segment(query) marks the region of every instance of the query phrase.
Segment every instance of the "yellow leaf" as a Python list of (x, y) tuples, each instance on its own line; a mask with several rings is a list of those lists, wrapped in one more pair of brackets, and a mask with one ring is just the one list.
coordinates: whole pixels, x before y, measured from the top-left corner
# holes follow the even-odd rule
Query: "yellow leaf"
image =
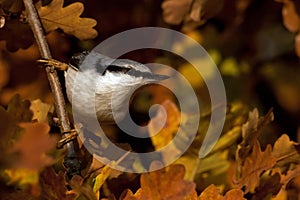
[(234, 77), (238, 77), (240, 75), (240, 71), (237, 61), (233, 58), (228, 58), (226, 59), (222, 62), (222, 63), (220, 67), (220, 70), (223, 75), (233, 76)]
[(33, 115), (32, 120), (36, 120), (38, 122), (47, 122), (47, 117), (49, 112), (53, 112), (54, 111), (54, 107), (52, 105), (45, 103), (43, 103), (40, 99), (36, 99), (36, 100), (31, 101), (30, 109), (33, 113)]
[(46, 32), (50, 32), (59, 28), (63, 30), (66, 33), (71, 34), (81, 40), (91, 39), (96, 37), (98, 33), (93, 27), (97, 24), (96, 20), (89, 18), (82, 18), (79, 16), (83, 13), (84, 8), (83, 4), (78, 2), (71, 4), (63, 8), (63, 0), (54, 0), (49, 4), (42, 7), (40, 0), (36, 5), (41, 20)]
[(26, 169), (7, 169), (3, 171), (5, 172), (5, 173), (10, 179), (8, 184), (16, 183), (16, 182), (21, 186), (27, 184), (37, 184), (39, 179), (39, 175), (38, 171), (34, 170)]
[(93, 188), (93, 190), (96, 194), (99, 191), (105, 181), (109, 176), (112, 170), (113, 169), (108, 166), (110, 165), (106, 165), (96, 177), (95, 180)]
[[(152, 118), (148, 125), (149, 129), (148, 127), (149, 132), (152, 137), (151, 138), (153, 144), (156, 150), (157, 150), (165, 146), (170, 142), (172, 141), (173, 137), (177, 132), (181, 121), (181, 114), (180, 112), (174, 103), (168, 100), (164, 102), (163, 101), (162, 105), (164, 109), (159, 109), (156, 116)], [(166, 121), (163, 126), (163, 128), (161, 123), (164, 123), (164, 118), (167, 117)], [(162, 129), (161, 129), (158, 134), (157, 131), (162, 127)], [(168, 113), (165, 113), (164, 108), (166, 111)]]

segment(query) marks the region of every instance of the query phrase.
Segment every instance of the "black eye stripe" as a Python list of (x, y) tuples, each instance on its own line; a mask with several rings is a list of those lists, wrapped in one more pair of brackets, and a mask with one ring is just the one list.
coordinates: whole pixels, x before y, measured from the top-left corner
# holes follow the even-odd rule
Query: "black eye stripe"
[(113, 65), (109, 65), (102, 74), (103, 75), (105, 75), (106, 71), (118, 73), (121, 73), (130, 75), (134, 77), (138, 77), (151, 78), (153, 77), (153, 74), (149, 72), (142, 72), (138, 70), (132, 69), (134, 68), (129, 68)]
[(107, 72), (105, 71), (113, 72), (117, 72), (124, 73), (124, 74), (131, 70), (131, 68), (128, 68), (115, 65), (109, 65), (109, 67), (108, 65), (102, 74), (103, 75)]

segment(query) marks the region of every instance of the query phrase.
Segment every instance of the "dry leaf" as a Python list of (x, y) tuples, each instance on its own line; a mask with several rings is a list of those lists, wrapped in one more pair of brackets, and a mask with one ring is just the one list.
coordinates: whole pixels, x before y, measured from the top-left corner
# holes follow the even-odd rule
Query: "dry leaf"
[(199, 199), (200, 200), (246, 200), (243, 196), (244, 194), (242, 190), (237, 189), (233, 189), (229, 191), (223, 197), (220, 193), (220, 190), (214, 185), (210, 185), (200, 194)]
[(267, 175), (263, 177), (262, 177), (260, 182), (259, 187), (256, 188), (254, 195), (251, 200), (256, 200), (267, 199), (267, 197), (274, 196), (278, 194), (280, 192), (281, 188), (280, 177), (279, 173), (276, 173), (271, 176)]
[[(296, 33), (298, 32), (299, 34), (300, 25), (299, 7), (299, 3), (298, 1), (286, 0), (276, 0), (279, 2), (283, 3), (282, 13), (283, 19), (283, 23), (286, 28), (291, 32)], [(295, 38), (295, 49), (298, 56), (299, 58), (300, 56), (300, 42), (299, 35), (298, 33)]]
[(32, 120), (36, 120), (38, 122), (48, 122), (48, 112), (53, 113), (54, 109), (55, 108), (51, 105), (46, 103), (43, 103), (40, 99), (36, 99), (36, 100), (31, 101), (30, 109), (33, 113), (33, 115)]
[(30, 101), (28, 100), (22, 100), (20, 95), (18, 94), (17, 94), (13, 96), (8, 105), (7, 112), (8, 112), (19, 122), (31, 122), (32, 120), (33, 113), (32, 112), (29, 108), (30, 108)]
[(39, 177), (40, 182), (41, 192), (41, 199), (58, 200), (74, 200), (76, 199), (78, 195), (73, 193), (69, 192), (66, 186), (65, 174), (61, 171), (57, 174), (56, 173), (53, 168), (48, 167), (50, 168), (46, 168), (40, 175), (40, 179)]
[(50, 136), (48, 132), (49, 132), (50, 128), (47, 123), (20, 123), (19, 126), (24, 129), (24, 132), (20, 139), (16, 142), (10, 150), (10, 153), (16, 153), (19, 157), (18, 161), (14, 164), (14, 168), (17, 169), (22, 168), (35, 170), (39, 171), (44, 167), (52, 164), (56, 161), (46, 154), (51, 150), (55, 149), (57, 138), (53, 136)]
[[(171, 142), (174, 136), (177, 132), (181, 121), (181, 114), (176, 105), (172, 102), (168, 100), (165, 100), (161, 105), (165, 108), (159, 108), (157, 112), (156, 116), (151, 119), (148, 125), (148, 130), (150, 135), (152, 135), (151, 140), (156, 150), (160, 149), (167, 145), (170, 141)], [(164, 124), (165, 118), (167, 118), (165, 123)], [(158, 130), (162, 127), (160, 131)]]
[(65, 33), (74, 35), (76, 37), (81, 40), (85, 40), (95, 38), (97, 35), (97, 31), (93, 27), (97, 24), (96, 20), (89, 18), (82, 18), (79, 16), (83, 13), (84, 8), (83, 4), (79, 2), (73, 3), (65, 7), (63, 7), (64, 0), (54, 0), (49, 4), (42, 7), (40, 0), (36, 5), (39, 15), (46, 32), (50, 32), (59, 28), (63, 30)]
[(272, 149), (271, 144), (267, 146), (264, 152), (261, 151), (261, 149), (260, 145), (258, 141), (256, 141), (253, 147), (253, 150), (250, 156), (246, 158), (244, 163), (242, 167), (241, 176), (242, 177), (238, 180), (238, 184), (241, 189), (245, 185), (246, 189), (245, 193), (251, 192), (253, 193), (260, 182), (260, 177), (263, 172), (270, 169), (275, 165), (276, 161), (272, 154)]
[(283, 188), (286, 189), (287, 184), (293, 179), (300, 176), (300, 167), (298, 164), (294, 169), (290, 170), (285, 174), (281, 174), (280, 172), (281, 178), (281, 183)]
[(251, 112), (249, 113), (249, 117), (247, 122), (242, 126), (242, 131), (243, 141), (239, 146), (239, 150), (238, 152), (239, 158), (243, 159), (244, 158), (248, 156), (256, 142), (259, 135), (262, 129), (263, 128), (272, 121), (274, 120), (274, 115), (272, 111), (272, 109), (270, 109), (266, 115), (262, 117), (259, 117), (259, 114), (257, 109), (256, 108)]
[(166, 0), (162, 3), (163, 15), (165, 22), (169, 23), (170, 24), (178, 25), (182, 22), (186, 15), (189, 11), (192, 3), (194, 1), (190, 0), (183, 0), (179, 1), (173, 0)]
[(72, 189), (72, 190), (67, 192), (67, 194), (72, 195), (70, 194), (75, 194), (79, 196), (78, 199), (81, 199), (83, 196), (85, 199), (92, 200), (96, 200), (98, 199), (92, 189), (89, 184), (84, 183), (84, 179), (80, 176), (78, 175), (74, 175), (70, 181), (69, 183)]
[(204, 23), (210, 18), (214, 16), (221, 10), (224, 1), (214, 0), (194, 0), (196, 1), (188, 0), (183, 0), (179, 1), (175, 0), (166, 0), (162, 3), (163, 15), (164, 19), (167, 23), (175, 25), (183, 24), (182, 30), (187, 31), (193, 30), (198, 26)]
[(34, 38), (32, 34), (32, 32), (28, 24), (22, 23), (17, 19), (12, 19), (5, 23), (5, 27), (1, 28), (0, 35), (0, 41), (5, 39), (6, 43), (6, 47), (8, 51), (14, 52), (18, 50), (19, 48), (26, 49), (31, 45), (33, 44)]
[(23, 2), (22, 0), (0, 0), (0, 7), (5, 10), (13, 13), (18, 13), (22, 11), (24, 9)]
[(188, 200), (197, 200), (197, 195), (195, 189), (195, 183), (183, 180), (185, 171), (184, 167), (181, 165), (171, 165), (170, 167), (159, 170), (154, 172), (146, 173), (141, 175), (141, 188), (134, 194), (129, 190), (125, 193), (122, 199), (125, 200), (153, 200), (164, 199), (181, 200), (185, 199)]
[(284, 3), (283, 4), (282, 13), (284, 26), (291, 32), (295, 33), (295, 32), (299, 31), (300, 25), (300, 19), (298, 13), (297, 13), (294, 1), (290, 0), (281, 0), (280, 2)]
[(289, 136), (285, 134), (283, 134), (275, 143), (273, 149), (272, 154), (276, 159), (277, 161), (276, 166), (282, 167), (284, 166), (288, 168), (290, 164), (295, 163), (299, 164), (300, 162), (300, 151), (299, 153), (300, 144), (296, 143), (297, 142), (290, 141)]
[[(17, 121), (14, 117), (3, 108), (0, 105), (0, 127), (1, 131), (0, 136), (0, 145), (1, 157), (3, 156), (5, 151), (12, 145), (15, 140), (19, 138), (21, 131), (21, 129), (16, 125)], [(0, 159), (1, 161), (3, 160), (1, 159)]]

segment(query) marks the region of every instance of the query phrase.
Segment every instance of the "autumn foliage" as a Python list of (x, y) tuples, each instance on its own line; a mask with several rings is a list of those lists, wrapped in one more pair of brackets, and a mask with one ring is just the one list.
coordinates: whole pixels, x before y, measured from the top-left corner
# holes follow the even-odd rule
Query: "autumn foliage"
[[(172, 164), (159, 170), (139, 174), (117, 171), (98, 161), (95, 155), (91, 155), (85, 148), (82, 141), (78, 138), (78, 151), (82, 166), (81, 175), (67, 176), (63, 161), (67, 150), (56, 148), (61, 136), (54, 100), (50, 90), (44, 68), (38, 65), (36, 60), (40, 58), (39, 50), (28, 23), (27, 14), (22, 0), (0, 0), (0, 144), (0, 199), (9, 200), (17, 199), (78, 200), (115, 200), (247, 200), (276, 200), (299, 199), (300, 193), (300, 142), (299, 138), (300, 108), (299, 66), (300, 48), (300, 1), (296, 0), (257, 1), (253, 0), (181, 0), (145, 1), (129, 0), (128, 2), (112, 1), (33, 0), (54, 58), (67, 62), (71, 55), (80, 51), (91, 49), (106, 38), (123, 30), (144, 26), (160, 26), (180, 31), (193, 39), (203, 46), (217, 65), (225, 84), (228, 101), (225, 123), (220, 137), (210, 153), (201, 159), (198, 154), (210, 122), (211, 110), (209, 94), (202, 77), (197, 75), (191, 65), (182, 59), (165, 52), (150, 51), (131, 52), (126, 56), (141, 62), (161, 62), (177, 70), (192, 86), (199, 99), (201, 110), (201, 117), (196, 135), (192, 143), (182, 156)], [(134, 98), (130, 107), (133, 117), (142, 125), (148, 124), (147, 131), (140, 134), (156, 135), (144, 140), (136, 140), (126, 135), (116, 127), (106, 125), (104, 129), (109, 139), (119, 146), (132, 151), (143, 152), (159, 150), (170, 143), (173, 152), (181, 151), (181, 145), (172, 141), (176, 134), (180, 125), (184, 126), (181, 142), (190, 137), (188, 130), (189, 124), (196, 118), (192, 115), (181, 111), (171, 91), (161, 86), (151, 85), (140, 89)], [(145, 163), (137, 160), (132, 168), (150, 169), (154, 166), (164, 164), (159, 162)], [(153, 118), (149, 119), (148, 111), (151, 104), (160, 104)], [(172, 47), (187, 52), (191, 47), (189, 43)], [(69, 103), (66, 108), (72, 122), (72, 109)], [(125, 154), (121, 159), (112, 161), (112, 165), (118, 165), (127, 155)], [(73, 124), (77, 130), (86, 131), (81, 124)], [(161, 153), (161, 159), (166, 162), (170, 155)], [(180, 88), (180, 83), (169, 80), (173, 87)], [(200, 58), (196, 61), (205, 67), (206, 61)], [(167, 117), (166, 122), (160, 130), (164, 113)], [(60, 77), (63, 85), (63, 73)]]

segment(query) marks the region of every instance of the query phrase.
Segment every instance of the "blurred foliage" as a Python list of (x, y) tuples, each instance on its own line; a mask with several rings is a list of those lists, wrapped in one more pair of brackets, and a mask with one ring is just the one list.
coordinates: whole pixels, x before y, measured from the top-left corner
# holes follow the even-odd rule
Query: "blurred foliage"
[[(207, 88), (201, 76), (196, 76), (194, 68), (183, 60), (167, 52), (156, 50), (140, 50), (129, 53), (123, 56), (143, 63), (154, 62), (163, 63), (177, 70), (189, 81), (197, 95), (201, 108), (201, 121), (194, 141), (184, 154), (174, 164), (160, 170), (139, 175), (135, 174), (118, 172), (100, 163), (81, 146), (80, 151), (83, 164), (82, 177), (75, 176), (67, 182), (62, 162), (65, 151), (55, 149), (59, 129), (55, 123), (54, 102), (44, 69), (36, 64), (36, 59), (40, 58), (38, 49), (27, 21), (22, 0), (0, 0), (0, 126), (0, 189), (1, 199), (146, 199), (152, 200), (167, 199), (224, 199), (265, 199), (282, 200), (299, 198), (300, 190), (300, 154), (299, 150), (300, 98), (300, 68), (299, 64), (300, 50), (300, 0), (193, 0), (165, 0), (161, 1), (147, 0), (110, 1), (40, 0), (34, 1), (41, 18), (53, 58), (67, 62), (72, 55), (83, 50), (89, 50), (105, 39), (119, 32), (133, 28), (147, 26), (156, 26), (170, 28), (184, 33), (198, 42), (205, 48), (218, 67), (223, 78), (229, 103), (223, 131), (217, 143), (207, 156), (200, 159), (198, 153), (210, 120), (210, 100)], [(182, 113), (171, 91), (159, 85), (153, 85), (142, 88), (137, 93), (130, 108), (133, 119), (140, 124), (149, 124), (149, 129), (141, 134), (154, 134), (161, 128), (158, 134), (148, 139), (137, 140), (124, 134), (113, 125), (103, 128), (110, 139), (121, 146), (125, 143), (134, 151), (145, 152), (159, 149), (171, 142), (173, 151), (180, 151), (180, 145), (171, 141), (181, 122), (188, 131), (188, 124), (195, 119), (188, 113)], [(152, 104), (161, 104), (167, 113), (166, 125), (161, 124), (163, 111), (158, 109), (154, 118), (149, 121), (148, 110)], [(172, 47), (180, 51), (189, 51), (189, 44), (182, 45), (178, 43)], [(157, 163), (142, 163), (136, 162), (134, 167), (150, 168)], [(206, 67), (207, 60), (199, 58), (194, 61)], [(180, 83), (169, 80), (172, 86), (180, 90)], [(214, 76), (207, 66), (206, 76)], [(164, 161), (171, 155), (161, 155)], [(183, 136), (190, 137), (187, 130)], [(62, 83), (64, 73), (60, 73)], [(266, 113), (262, 117), (259, 113)]]

